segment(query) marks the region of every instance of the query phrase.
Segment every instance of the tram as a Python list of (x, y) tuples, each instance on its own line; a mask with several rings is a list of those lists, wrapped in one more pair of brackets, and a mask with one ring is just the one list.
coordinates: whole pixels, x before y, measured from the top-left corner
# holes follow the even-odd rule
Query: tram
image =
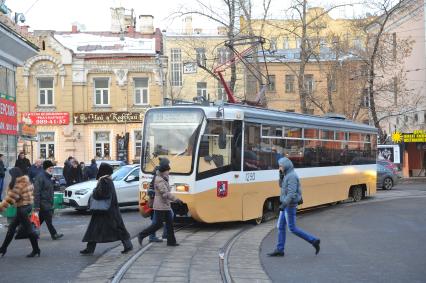
[(292, 160), (301, 181), (304, 203), (298, 207), (303, 209), (344, 200), (351, 198), (356, 201), (376, 193), (376, 167), (377, 129), (371, 126), (335, 117), (324, 117), (272, 110), (236, 104), (211, 105), (181, 105), (152, 108), (146, 112), (144, 121), (141, 160), (139, 203), (141, 207), (147, 200), (146, 191), (152, 178), (152, 172), (159, 163), (159, 157), (166, 157), (171, 161), (170, 182), (173, 192), (184, 203), (172, 205), (175, 215), (191, 217), (198, 221), (210, 223), (219, 222), (253, 220), (259, 224), (267, 215), (278, 211), (280, 190), (278, 182), (278, 159), (284, 156)]

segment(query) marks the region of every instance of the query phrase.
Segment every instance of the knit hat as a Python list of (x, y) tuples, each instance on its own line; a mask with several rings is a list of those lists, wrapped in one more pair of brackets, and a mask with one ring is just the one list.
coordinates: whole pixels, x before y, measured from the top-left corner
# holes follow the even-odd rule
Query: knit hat
[(163, 172), (167, 171), (171, 169), (170, 167), (170, 163), (169, 159), (165, 158), (161, 158), (159, 164), (158, 170), (161, 172)]
[(46, 170), (47, 168), (54, 167), (54, 165), (51, 160), (45, 160), (43, 163), (43, 169)]

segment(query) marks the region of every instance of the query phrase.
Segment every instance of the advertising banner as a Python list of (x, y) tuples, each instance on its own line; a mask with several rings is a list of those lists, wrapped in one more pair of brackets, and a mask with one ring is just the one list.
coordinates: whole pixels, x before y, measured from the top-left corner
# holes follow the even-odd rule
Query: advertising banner
[(23, 113), (22, 114), (22, 120), (25, 124), (38, 125), (68, 125), (69, 123), (69, 113), (67, 112), (25, 112)]
[(2, 98), (0, 98), (0, 134), (12, 135), (16, 135), (18, 134), (17, 123), (17, 110), (16, 103), (12, 101)]

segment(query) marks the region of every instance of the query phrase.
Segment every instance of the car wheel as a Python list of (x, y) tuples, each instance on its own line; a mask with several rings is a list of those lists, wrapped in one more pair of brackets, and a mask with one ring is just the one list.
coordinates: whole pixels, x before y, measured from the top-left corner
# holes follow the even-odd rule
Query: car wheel
[(393, 186), (393, 180), (390, 178), (388, 177), (384, 179), (383, 182), (383, 189), (387, 190), (391, 190)]

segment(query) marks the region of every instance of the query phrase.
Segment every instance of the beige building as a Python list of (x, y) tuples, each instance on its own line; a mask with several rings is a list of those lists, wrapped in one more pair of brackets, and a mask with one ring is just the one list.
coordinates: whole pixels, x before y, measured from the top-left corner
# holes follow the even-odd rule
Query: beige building
[[(193, 28), (192, 17), (186, 17), (183, 21), (182, 29), (173, 31), (171, 30), (164, 33), (164, 55), (168, 57), (168, 71), (166, 75), (167, 90), (165, 95), (169, 99), (191, 101), (197, 96), (201, 96), (211, 101), (222, 100), (227, 100), (223, 86), (215, 77), (212, 73), (215, 67), (229, 60), (233, 55), (224, 45), (227, 38), (226, 33), (226, 29), (220, 27), (216, 30), (203, 30), (199, 28)], [(242, 98), (244, 90), (244, 75), (240, 65), (239, 66), (236, 84), (234, 92), (236, 96)], [(223, 73), (226, 80), (230, 81), (230, 68)], [(201, 63), (207, 70), (197, 64)]]
[(75, 156), (78, 160), (88, 162), (91, 158), (136, 161), (140, 158), (143, 116), (148, 107), (162, 105), (162, 75), (165, 71), (159, 66), (167, 66), (166, 60), (160, 55), (162, 50), (161, 32), (153, 27), (153, 16), (139, 16), (140, 28), (137, 32), (133, 26), (123, 27), (121, 22), (116, 22), (123, 17), (114, 17), (118, 13), (124, 13), (125, 9), (111, 10), (113, 31), (99, 32), (80, 32), (74, 25), (71, 32), (35, 31), (43, 42), (43, 47), (40, 54), (27, 60), (23, 68), (17, 70), (17, 91), (18, 111), (23, 123), (37, 126), (37, 143), (22, 141), (20, 146), (32, 153), (33, 159), (54, 159), (61, 164), (69, 156)]

